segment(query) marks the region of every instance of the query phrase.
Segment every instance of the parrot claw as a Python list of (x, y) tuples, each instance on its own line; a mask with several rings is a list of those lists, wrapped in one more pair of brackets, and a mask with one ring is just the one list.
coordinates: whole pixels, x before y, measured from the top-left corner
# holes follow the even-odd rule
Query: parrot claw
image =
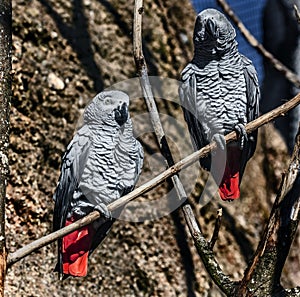
[(248, 141), (248, 138), (247, 133), (245, 129), (245, 126), (243, 124), (239, 123), (234, 127), (234, 128), (238, 135), (238, 140), (240, 149), (242, 150), (244, 147), (245, 140)]
[(111, 220), (112, 219), (112, 215), (110, 211), (109, 211), (107, 207), (104, 203), (100, 203), (100, 204), (94, 207), (94, 210), (98, 211), (102, 215), (107, 219)]
[(226, 144), (225, 138), (224, 135), (223, 135), (219, 133), (215, 134), (214, 134), (212, 138), (212, 141), (215, 141), (217, 145), (218, 148), (222, 150), (225, 150)]

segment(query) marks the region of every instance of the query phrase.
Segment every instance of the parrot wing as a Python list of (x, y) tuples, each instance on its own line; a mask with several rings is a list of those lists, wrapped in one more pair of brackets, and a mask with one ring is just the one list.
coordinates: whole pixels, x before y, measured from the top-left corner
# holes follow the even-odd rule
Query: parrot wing
[[(79, 181), (87, 159), (91, 142), (90, 137), (91, 134), (87, 126), (83, 126), (80, 130), (78, 130), (62, 158), (61, 171), (59, 181), (55, 192), (53, 198), (55, 202), (53, 218), (53, 230), (56, 231), (64, 227), (65, 227), (68, 214), (70, 210), (71, 202), (73, 198), (74, 192), (78, 187)], [(58, 255), (57, 264), (55, 270), (62, 274), (63, 269), (62, 248), (63, 240), (61, 237), (58, 241)]]
[[(204, 128), (198, 118), (199, 113), (205, 113), (204, 109), (203, 111), (198, 111), (196, 106), (197, 98), (196, 79), (195, 72), (197, 70), (193, 64), (188, 64), (182, 73), (182, 83), (179, 88), (179, 94), (181, 105), (183, 112), (184, 118), (187, 123), (191, 138), (192, 143), (195, 150), (198, 150), (210, 143), (207, 139)], [(210, 166), (210, 157), (200, 159), (201, 165), (205, 168), (209, 170)]]
[(74, 191), (78, 188), (78, 185), (88, 156), (89, 150), (91, 143), (91, 133), (87, 125), (85, 125), (79, 130), (78, 130), (73, 139), (68, 146), (66, 151), (62, 157), (61, 172), (58, 184), (53, 198), (55, 201), (53, 225), (54, 232), (55, 231), (64, 227), (69, 209), (70, 204), (73, 198)]
[(200, 122), (197, 118), (197, 113), (196, 104), (197, 98), (196, 83), (195, 70), (192, 64), (188, 64), (188, 66), (183, 70), (182, 77), (182, 83), (179, 88), (179, 94), (185, 120), (186, 120), (191, 137), (194, 148), (197, 150), (208, 144), (204, 130)]
[[(244, 74), (246, 85), (247, 109), (246, 114), (247, 118), (247, 122), (251, 122), (259, 116), (259, 107), (260, 93), (259, 84), (256, 71), (252, 63), (249, 59), (242, 55), (241, 56), (244, 67)], [(248, 139), (246, 142), (242, 153), (241, 162), (240, 176), (242, 177), (246, 166), (247, 161), (252, 157), (254, 153), (256, 148), (257, 138), (257, 130), (256, 130), (248, 135)]]

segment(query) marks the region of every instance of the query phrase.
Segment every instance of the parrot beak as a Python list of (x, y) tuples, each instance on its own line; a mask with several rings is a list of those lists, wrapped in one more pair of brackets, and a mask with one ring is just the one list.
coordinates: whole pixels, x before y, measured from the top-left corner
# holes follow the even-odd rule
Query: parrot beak
[(215, 39), (217, 39), (219, 36), (219, 29), (218, 27), (214, 21), (215, 20), (209, 19), (206, 22), (206, 29), (209, 34)]
[(114, 110), (115, 114), (115, 119), (117, 123), (121, 126), (127, 121), (128, 117), (128, 107), (126, 103), (124, 102), (123, 104)]

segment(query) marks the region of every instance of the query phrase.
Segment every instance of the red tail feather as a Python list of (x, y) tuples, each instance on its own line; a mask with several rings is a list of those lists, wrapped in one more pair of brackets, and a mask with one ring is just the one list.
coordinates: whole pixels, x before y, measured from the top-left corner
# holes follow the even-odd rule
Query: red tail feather
[(228, 147), (227, 150), (227, 160), (225, 169), (223, 177), (221, 183), (219, 187), (219, 193), (222, 200), (226, 200), (237, 199), (240, 197), (240, 190), (239, 186), (240, 182), (240, 176), (239, 172), (240, 168), (240, 164), (241, 150), (237, 147)]
[[(63, 239), (62, 249), (63, 265), (63, 273), (74, 276), (86, 276), (87, 272), (88, 259), (89, 251), (91, 247), (92, 239), (95, 233), (95, 231), (92, 225), (88, 225), (81, 228), (67, 235)], [(71, 224), (74, 221), (71, 219), (66, 221), (66, 226)]]

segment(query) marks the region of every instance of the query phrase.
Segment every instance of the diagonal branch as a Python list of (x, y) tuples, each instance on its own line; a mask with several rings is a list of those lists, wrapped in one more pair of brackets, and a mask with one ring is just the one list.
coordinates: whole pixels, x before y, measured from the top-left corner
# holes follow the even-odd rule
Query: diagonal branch
[(251, 45), (252, 46), (266, 58), (269, 60), (276, 69), (284, 74), (287, 79), (297, 87), (300, 88), (300, 78), (293, 72), (277, 59), (268, 51), (264, 48), (262, 44), (258, 42), (258, 40), (251, 34), (238, 17), (234, 12), (226, 1), (227, 0), (217, 0), (218, 4), (221, 6), (224, 11), (231, 19)]
[[(191, 165), (195, 162), (209, 154), (209, 152), (216, 148), (216, 143), (214, 142), (189, 155), (149, 181), (134, 190), (128, 194), (115, 201), (108, 205), (108, 209), (112, 211), (126, 204), (154, 188), (165, 181), (165, 180)], [(8, 266), (10, 266), (31, 253), (49, 244), (83, 226), (87, 225), (101, 216), (97, 211), (94, 211), (84, 218), (83, 218), (68, 226), (34, 241), (26, 246), (23, 247), (15, 252), (8, 255)], [(245, 127), (246, 132), (250, 133), (262, 126), (272, 121), (276, 118), (283, 115), (300, 103), (300, 93), (292, 99), (271, 111), (261, 116), (255, 120), (247, 124)], [(226, 144), (237, 139), (236, 132), (231, 132), (225, 136)]]

